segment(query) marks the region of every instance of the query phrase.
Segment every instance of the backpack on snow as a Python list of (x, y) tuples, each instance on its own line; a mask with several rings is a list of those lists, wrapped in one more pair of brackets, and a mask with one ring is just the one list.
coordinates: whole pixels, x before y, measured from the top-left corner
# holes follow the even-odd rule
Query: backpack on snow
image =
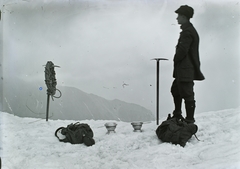
[(159, 139), (164, 142), (168, 142), (174, 144), (178, 144), (182, 146), (183, 147), (185, 146), (187, 141), (196, 133), (198, 129), (197, 125), (193, 124), (187, 124), (187, 123), (176, 118), (171, 118), (166, 120), (161, 123), (156, 130), (156, 133)]
[[(55, 136), (60, 140), (58, 141), (65, 142), (69, 142), (72, 144), (79, 144), (83, 143), (87, 146), (91, 146), (95, 144), (95, 142), (93, 138), (93, 132), (89, 125), (87, 124), (76, 122), (74, 125), (73, 123), (69, 124), (66, 128), (64, 127), (62, 127), (58, 128), (55, 132)], [(64, 139), (60, 139), (57, 134), (61, 129), (61, 135), (65, 135), (65, 137)]]

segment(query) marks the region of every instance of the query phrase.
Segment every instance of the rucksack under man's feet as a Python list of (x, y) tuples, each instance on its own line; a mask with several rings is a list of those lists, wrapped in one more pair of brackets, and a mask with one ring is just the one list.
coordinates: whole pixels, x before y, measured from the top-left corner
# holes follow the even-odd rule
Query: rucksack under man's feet
[(185, 118), (184, 121), (188, 124), (194, 124), (195, 120), (193, 119), (189, 119)]
[(185, 120), (181, 114), (174, 114), (171, 118), (171, 114), (168, 114), (168, 116), (167, 120), (174, 118), (178, 119), (176, 120), (180, 120), (184, 121)]
[(173, 118), (175, 118), (179, 120), (184, 120), (183, 116), (180, 114), (176, 114), (178, 115), (173, 115), (172, 119)]

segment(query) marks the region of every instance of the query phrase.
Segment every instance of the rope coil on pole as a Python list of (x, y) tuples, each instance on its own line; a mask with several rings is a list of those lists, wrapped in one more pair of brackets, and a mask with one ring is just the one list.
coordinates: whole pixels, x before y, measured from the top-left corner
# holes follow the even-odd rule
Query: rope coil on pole
[[(53, 97), (58, 98), (62, 97), (60, 96), (62, 95), (60, 90), (56, 89), (57, 82), (56, 79), (55, 75), (56, 75), (54, 68), (55, 67), (59, 67), (61, 66), (56, 66), (50, 61), (49, 60), (45, 66), (45, 82), (48, 89), (47, 90), (47, 94), (52, 96), (52, 101), (53, 99)], [(59, 97), (53, 96), (56, 94), (56, 90), (59, 91), (60, 95)]]
[[(49, 97), (51, 96), (53, 101), (55, 100), (52, 98), (59, 98), (63, 95), (62, 94), (60, 90), (56, 88), (57, 83), (55, 75), (56, 75), (54, 68), (55, 67), (59, 67), (61, 66), (56, 66), (50, 61), (49, 60), (45, 66), (45, 81), (47, 88), (47, 106), (46, 117), (46, 121), (48, 121), (49, 102)], [(60, 95), (59, 96), (55, 96), (56, 92), (57, 91), (58, 91)]]

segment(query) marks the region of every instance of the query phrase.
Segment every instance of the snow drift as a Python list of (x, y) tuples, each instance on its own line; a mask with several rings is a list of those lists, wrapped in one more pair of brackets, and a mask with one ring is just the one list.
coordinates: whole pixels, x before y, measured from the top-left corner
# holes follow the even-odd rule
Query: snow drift
[(59, 142), (54, 135), (55, 130), (60, 126), (64, 126), (77, 121), (67, 120), (49, 120), (47, 123), (44, 119), (28, 118), (21, 118), (4, 112), (0, 112), (0, 126), (1, 132), (0, 149), (0, 153), (3, 169), (12, 169), (16, 168), (33, 169), (40, 169), (44, 168), (59, 169), (71, 168), (76, 169), (82, 168), (87, 169), (97, 168), (102, 169), (144, 169), (148, 168), (155, 169), (163, 169), (168, 168), (175, 169), (201, 169), (205, 168), (212, 169), (236, 169), (240, 167), (240, 141), (240, 137), (239, 133), (240, 127), (240, 108), (234, 109), (202, 113), (196, 115), (197, 124), (199, 128), (197, 135), (201, 141), (197, 141), (193, 136), (183, 149), (180, 145), (174, 145), (167, 143), (162, 143), (156, 136), (155, 131), (157, 127), (154, 121), (143, 125), (143, 132), (134, 132), (131, 124), (126, 122), (114, 121), (118, 124), (116, 129), (116, 133), (106, 134), (107, 131), (104, 125), (109, 120), (85, 120), (80, 122), (84, 123), (88, 123), (94, 131), (94, 137), (96, 144), (88, 148), (84, 144), (76, 145)]

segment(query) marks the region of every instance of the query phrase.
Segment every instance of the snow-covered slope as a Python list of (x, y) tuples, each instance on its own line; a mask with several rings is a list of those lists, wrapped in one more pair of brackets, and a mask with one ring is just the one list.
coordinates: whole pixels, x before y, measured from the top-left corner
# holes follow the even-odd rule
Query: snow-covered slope
[(0, 112), (0, 133), (1, 137), (0, 144), (0, 155), (2, 159), (2, 165), (3, 169), (44, 169), (48, 168), (55, 169), (92, 169), (96, 168), (101, 169), (165, 169), (169, 168), (174, 169), (235, 169), (240, 168), (240, 122), (240, 108), (237, 109), (225, 110), (214, 112), (209, 112), (196, 115), (197, 124), (199, 128), (197, 135), (201, 141), (197, 141), (193, 136), (184, 148), (167, 143), (163, 143), (159, 141), (155, 133), (157, 127), (154, 121), (143, 125), (143, 132), (134, 132), (130, 123), (116, 121), (117, 125), (116, 132), (108, 135), (104, 125), (108, 121), (98, 120), (86, 120), (80, 122), (89, 124), (94, 132), (95, 145), (88, 147), (82, 144), (78, 145), (72, 145), (68, 143), (59, 142), (54, 135), (55, 130), (61, 126), (65, 126), (76, 121), (64, 120), (49, 120), (47, 123), (44, 119), (28, 118), (21, 118), (4, 112)]

